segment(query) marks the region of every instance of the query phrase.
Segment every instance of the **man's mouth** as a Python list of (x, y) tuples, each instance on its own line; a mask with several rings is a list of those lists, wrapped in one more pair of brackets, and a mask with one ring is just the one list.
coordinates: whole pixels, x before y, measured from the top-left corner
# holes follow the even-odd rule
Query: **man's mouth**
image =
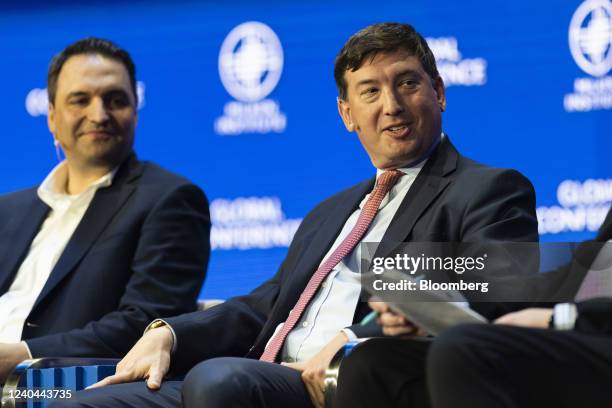
[(113, 132), (109, 130), (90, 130), (92, 131), (87, 131), (82, 133), (81, 135), (84, 136), (89, 136), (95, 139), (105, 139), (110, 138), (114, 136)]
[(384, 129), (384, 133), (385, 133), (392, 137), (397, 138), (402, 138), (408, 136), (410, 133), (410, 127), (406, 124), (399, 124), (401, 125), (396, 125), (388, 127)]

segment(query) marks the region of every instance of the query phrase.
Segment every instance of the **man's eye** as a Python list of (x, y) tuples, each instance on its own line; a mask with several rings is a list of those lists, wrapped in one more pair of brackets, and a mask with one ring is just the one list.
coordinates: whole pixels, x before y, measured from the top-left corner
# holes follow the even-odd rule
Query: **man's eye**
[(118, 96), (116, 97), (112, 97), (109, 101), (109, 106), (112, 108), (122, 108), (128, 105), (129, 101), (124, 97)]
[(370, 88), (368, 88), (362, 91), (361, 94), (363, 96), (367, 96), (365, 97), (371, 96), (377, 93), (378, 90), (376, 88), (372, 87)]
[(78, 106), (85, 106), (88, 102), (89, 101), (85, 98), (77, 98), (69, 100), (69, 104), (71, 105)]
[(402, 80), (400, 83), (401, 86), (406, 87), (413, 88), (417, 86), (418, 84), (418, 82), (412, 79), (405, 79), (407, 80)]

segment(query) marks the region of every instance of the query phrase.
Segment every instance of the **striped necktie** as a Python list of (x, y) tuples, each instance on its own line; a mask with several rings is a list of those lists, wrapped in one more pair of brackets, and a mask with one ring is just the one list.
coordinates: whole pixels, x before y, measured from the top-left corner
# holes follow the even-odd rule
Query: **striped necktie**
[(306, 307), (311, 300), (325, 278), (342, 259), (352, 251), (361, 240), (372, 222), (384, 197), (404, 173), (398, 170), (389, 170), (381, 174), (378, 178), (375, 186), (361, 212), (355, 225), (347, 236), (312, 276), (281, 329), (277, 331), (260, 358), (261, 361), (274, 362), (287, 336), (299, 320)]

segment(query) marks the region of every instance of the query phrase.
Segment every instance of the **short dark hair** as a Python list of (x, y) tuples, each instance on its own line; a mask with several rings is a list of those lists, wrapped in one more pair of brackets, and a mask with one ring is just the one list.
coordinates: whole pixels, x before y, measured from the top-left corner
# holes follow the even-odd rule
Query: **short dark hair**
[(430, 77), (434, 86), (437, 86), (439, 75), (436, 65), (435, 58), (425, 39), (409, 24), (393, 23), (379, 23), (368, 26), (351, 36), (340, 51), (335, 60), (334, 75), (340, 98), (346, 100), (347, 92), (347, 85), (344, 74), (347, 70), (356, 71), (361, 67), (366, 59), (371, 59), (380, 53), (393, 52), (399, 50), (405, 50), (417, 57), (424, 69)]
[(47, 78), (47, 85), (48, 99), (50, 103), (54, 103), (57, 89), (57, 81), (61, 70), (63, 66), (69, 58), (76, 55), (89, 54), (98, 54), (108, 58), (116, 60), (122, 63), (128, 72), (133, 93), (136, 101), (138, 100), (136, 89), (136, 69), (133, 60), (127, 51), (121, 48), (114, 43), (108, 40), (93, 37), (89, 37), (77, 41), (69, 45), (53, 57), (49, 66)]

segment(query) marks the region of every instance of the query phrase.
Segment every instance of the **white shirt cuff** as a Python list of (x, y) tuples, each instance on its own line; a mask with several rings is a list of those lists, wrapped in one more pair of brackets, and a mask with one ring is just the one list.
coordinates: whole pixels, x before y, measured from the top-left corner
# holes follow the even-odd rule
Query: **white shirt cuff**
[[(143, 334), (154, 328), (167, 327), (170, 331), (172, 335), (172, 345), (171, 354), (174, 354), (177, 346), (177, 339), (175, 331), (173, 329), (165, 320), (161, 319), (156, 319), (150, 323), (145, 329)], [(154, 326), (156, 327), (151, 327)]]
[(349, 342), (350, 341), (356, 341), (358, 338), (353, 331), (347, 328), (344, 328), (340, 330), (347, 336)]
[(21, 341), (21, 343), (25, 348), (27, 352), (28, 356), (28, 359), (33, 359), (33, 357), (28, 345), (27, 344), (25, 341)]
[(578, 315), (576, 305), (572, 303), (559, 303), (554, 306), (553, 313), (553, 327), (557, 330), (573, 330), (575, 325), (576, 320)]

